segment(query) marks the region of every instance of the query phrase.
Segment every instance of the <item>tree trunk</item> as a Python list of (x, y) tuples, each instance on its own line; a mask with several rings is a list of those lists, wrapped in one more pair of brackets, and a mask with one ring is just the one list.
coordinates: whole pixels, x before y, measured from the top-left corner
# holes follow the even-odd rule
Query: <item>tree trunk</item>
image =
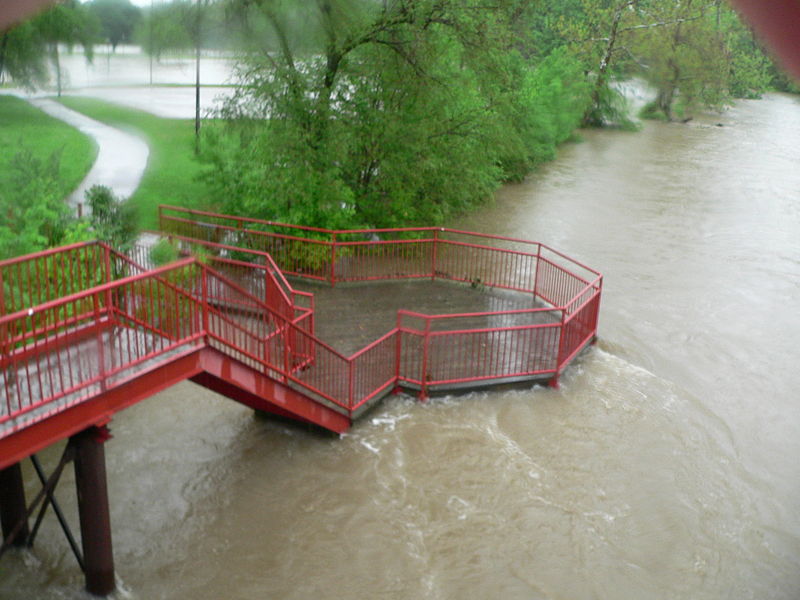
[(58, 47), (58, 43), (53, 43), (51, 47), (51, 59), (53, 63), (54, 67), (56, 71), (57, 87), (57, 97), (61, 97), (62, 93), (62, 72), (60, 64), (60, 59)]
[(5, 59), (7, 50), (8, 42), (8, 33), (7, 31), (3, 33), (2, 42), (0, 42), (0, 84), (5, 80), (4, 71)]
[(624, 10), (631, 6), (635, 1), (630, 0), (619, 5), (615, 12), (611, 26), (611, 30), (607, 39), (607, 43), (599, 66), (597, 76), (595, 80), (592, 92), (590, 105), (583, 117), (583, 125), (588, 126), (601, 126), (603, 123), (603, 118), (601, 102), (601, 95), (603, 90), (607, 84), (607, 79), (608, 73), (618, 36), (620, 22), (623, 16)]
[(656, 100), (656, 103), (659, 111), (663, 113), (667, 120), (673, 121), (671, 108), (675, 93), (674, 85), (670, 84), (663, 89), (659, 89)]
[[(675, 27), (671, 47), (671, 55), (668, 64), (672, 76), (663, 89), (659, 91), (657, 100), (659, 109), (660, 109), (669, 122), (673, 120), (672, 107), (679, 84), (681, 71), (676, 57), (681, 41), (682, 22), (678, 22)], [(689, 0), (686, 5), (687, 14), (691, 7), (692, 2)]]

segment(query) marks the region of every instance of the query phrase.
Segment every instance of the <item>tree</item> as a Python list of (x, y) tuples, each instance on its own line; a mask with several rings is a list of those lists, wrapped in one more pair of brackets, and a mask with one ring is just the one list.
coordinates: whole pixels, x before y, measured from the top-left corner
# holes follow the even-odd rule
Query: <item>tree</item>
[[(672, 119), (675, 106), (680, 114), (698, 107), (718, 107), (730, 97), (759, 95), (767, 83), (770, 62), (732, 11), (719, 0), (581, 0), (579, 9), (570, 1), (561, 6), (548, 3), (544, 6), (548, 16), (538, 18), (542, 23), (554, 23), (586, 66), (587, 76), (592, 85), (592, 102), (584, 117), (584, 124), (592, 126), (624, 122), (627, 110), (622, 97), (613, 87), (614, 78), (643, 77), (658, 89), (658, 98), (648, 109), (648, 114)], [(552, 36), (540, 36), (536, 39), (552, 39)]]
[(0, 81), (4, 81), (9, 78), (20, 86), (31, 89), (45, 85), (49, 79), (49, 75), (47, 67), (45, 47), (38, 30), (31, 22), (23, 22), (0, 34)]
[(190, 33), (191, 19), (187, 13), (192, 10), (189, 2), (182, 1), (163, 4), (158, 4), (146, 10), (134, 29), (134, 41), (140, 45), (145, 52), (159, 60), (162, 54), (167, 51), (188, 49), (193, 47), (192, 37)]
[(134, 211), (105, 186), (94, 186), (86, 192), (86, 200), (91, 210), (89, 216), (79, 220), (60, 194), (60, 151), (55, 152), (46, 159), (37, 158), (29, 149), (23, 148), (12, 158), (10, 184), (0, 191), (0, 260), (64, 244), (91, 239), (100, 239), (125, 252), (134, 244), (137, 232)]
[(615, 0), (611, 2), (584, 1), (585, 14), (579, 29), (584, 37), (583, 44), (588, 46), (588, 57), (593, 69), (591, 103), (583, 117), (583, 125), (600, 126), (607, 122), (624, 120), (624, 103), (619, 93), (610, 86), (610, 77), (618, 68), (617, 62), (621, 54), (625, 60), (629, 51), (625, 44), (631, 33), (637, 29), (639, 23), (637, 8), (638, 0)]
[(133, 245), (137, 235), (135, 210), (122, 199), (116, 197), (112, 190), (106, 186), (94, 185), (85, 194), (90, 213), (88, 220), (94, 238), (108, 243), (122, 252), (127, 252)]
[(691, 111), (698, 106), (711, 107), (720, 107), (728, 96), (728, 57), (724, 41), (715, 25), (713, 6), (694, 0), (679, 3), (659, 2), (648, 3), (646, 15), (652, 23), (648, 37), (639, 39), (635, 51), (647, 68), (643, 73), (645, 77), (657, 90), (657, 96), (650, 110), (669, 120), (674, 119), (674, 103), (679, 99), (678, 118), (690, 118)]
[(87, 6), (88, 10), (96, 17), (100, 25), (102, 37), (106, 39), (114, 52), (119, 43), (131, 43), (134, 29), (141, 16), (141, 12), (139, 8), (131, 4), (130, 0), (93, 0)]
[(210, 0), (180, 0), (171, 3), (153, 7), (147, 12), (134, 33), (134, 38), (151, 57), (150, 68), (150, 81), (152, 85), (152, 58), (159, 60), (164, 51), (194, 49), (196, 66), (195, 89), (195, 149), (199, 152), (200, 110), (200, 72), (201, 50), (208, 46), (210, 42), (219, 43), (221, 40), (219, 35), (221, 19), (220, 5)]
[(28, 149), (22, 148), (11, 161), (11, 184), (0, 191), (0, 259), (36, 251), (58, 244), (64, 237), (71, 224), (71, 212), (68, 206), (60, 196), (58, 182), (60, 166), (60, 153), (56, 152), (46, 160), (39, 159)]
[(77, 44), (82, 45), (87, 59), (91, 61), (94, 42), (100, 27), (97, 21), (77, 0), (62, 0), (56, 5), (27, 22), (22, 23), (2, 33), (0, 41), (0, 75), (9, 76), (18, 84), (30, 88), (35, 88), (46, 84), (49, 80), (46, 63), (49, 59), (56, 73), (58, 96), (62, 93), (62, 76), (59, 53), (59, 43), (71, 47)]
[(91, 61), (93, 46), (99, 27), (97, 20), (76, 0), (60, 0), (57, 4), (30, 20), (22, 23), (4, 32), (0, 41), (0, 75), (8, 74), (21, 85), (32, 88), (44, 85), (49, 79), (46, 66), (46, 59), (50, 60), (56, 72), (58, 95), (61, 95), (62, 79), (58, 45), (64, 44), (70, 47), (78, 44), (83, 46), (87, 59)]
[[(551, 155), (555, 144), (565, 138), (577, 124), (587, 99), (580, 65), (565, 54), (549, 63), (551, 82), (536, 77), (536, 67), (526, 60), (526, 43), (515, 35), (534, 14), (529, 2), (509, 0), (489, 4), (475, 0), (409, 0), (379, 3), (366, 0), (320, 0), (314, 3), (241, 0), (236, 4), (238, 17), (250, 30), (251, 47), (239, 70), (243, 86), (221, 112), (225, 124), (206, 128), (205, 159), (214, 167), (207, 177), (227, 201), (226, 210), (274, 219), (330, 227), (365, 225), (380, 226), (440, 222), (450, 213), (460, 211), (488, 197), (502, 179), (521, 177), (532, 166)], [(567, 124), (547, 133), (537, 127), (547, 110), (556, 115), (564, 108)]]

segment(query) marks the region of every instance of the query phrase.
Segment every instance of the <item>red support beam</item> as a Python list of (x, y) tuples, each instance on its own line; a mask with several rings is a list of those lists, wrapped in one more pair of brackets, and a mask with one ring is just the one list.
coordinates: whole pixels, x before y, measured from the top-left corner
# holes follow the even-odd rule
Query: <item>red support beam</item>
[[(20, 464), (16, 462), (0, 471), (0, 521), (2, 525), (3, 540), (7, 540), (16, 529), (16, 535), (12, 545), (19, 547), (25, 546), (29, 534), (24, 487)], [(18, 528), (19, 524), (24, 521), (23, 525)]]
[(110, 436), (105, 427), (92, 427), (70, 438), (75, 450), (74, 463), (82, 543), (86, 588), (92, 595), (105, 596), (116, 590), (115, 584), (110, 515), (107, 486), (104, 443)]
[(242, 364), (211, 348), (205, 348), (201, 355), (202, 372), (190, 379), (195, 382), (254, 409), (270, 412), (322, 427), (341, 434), (348, 430), (352, 420), (346, 415), (306, 396), (300, 392)]

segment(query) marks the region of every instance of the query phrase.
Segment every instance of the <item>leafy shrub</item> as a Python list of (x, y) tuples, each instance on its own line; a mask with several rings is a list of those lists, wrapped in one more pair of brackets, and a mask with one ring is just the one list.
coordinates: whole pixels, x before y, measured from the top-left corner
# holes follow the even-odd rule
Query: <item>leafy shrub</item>
[(174, 262), (178, 259), (178, 249), (169, 239), (160, 239), (150, 250), (149, 258), (155, 267), (162, 266)]

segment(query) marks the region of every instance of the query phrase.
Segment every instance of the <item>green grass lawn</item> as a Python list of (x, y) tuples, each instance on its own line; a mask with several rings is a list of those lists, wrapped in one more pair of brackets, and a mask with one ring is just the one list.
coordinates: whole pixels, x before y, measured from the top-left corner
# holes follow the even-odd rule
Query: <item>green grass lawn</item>
[(74, 128), (46, 114), (22, 99), (12, 96), (0, 95), (0, 187), (5, 190), (10, 190), (11, 166), (14, 156), (22, 149), (29, 149), (35, 157), (45, 160), (54, 152), (61, 152), (60, 169), (61, 194), (66, 197), (76, 188), (90, 169), (97, 155), (97, 148), (92, 140)]
[(206, 184), (197, 179), (204, 168), (196, 159), (194, 153), (194, 121), (190, 120), (160, 118), (145, 112), (90, 98), (76, 97), (63, 97), (59, 100), (67, 107), (114, 127), (142, 136), (146, 141), (150, 149), (148, 164), (140, 185), (129, 201), (137, 210), (139, 228), (157, 229), (157, 205), (170, 204), (188, 207), (206, 207), (209, 203), (209, 192)]

